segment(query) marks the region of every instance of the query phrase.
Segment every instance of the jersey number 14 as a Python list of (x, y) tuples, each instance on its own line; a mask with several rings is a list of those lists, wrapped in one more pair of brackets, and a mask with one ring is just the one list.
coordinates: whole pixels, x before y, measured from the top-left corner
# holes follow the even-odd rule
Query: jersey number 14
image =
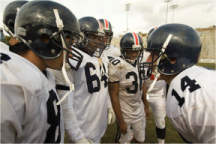
[[(190, 88), (188, 89), (190, 92), (191, 93), (195, 91), (200, 88), (201, 88), (199, 84), (195, 84), (196, 82), (195, 80), (191, 80), (188, 76), (186, 76), (182, 78), (181, 81), (181, 91), (182, 89), (183, 93), (188, 86)], [(178, 93), (173, 89), (171, 95), (172, 93), (172, 97), (173, 95), (179, 103), (178, 104), (181, 108), (184, 103), (185, 103), (185, 99), (184, 97), (180, 97)]]

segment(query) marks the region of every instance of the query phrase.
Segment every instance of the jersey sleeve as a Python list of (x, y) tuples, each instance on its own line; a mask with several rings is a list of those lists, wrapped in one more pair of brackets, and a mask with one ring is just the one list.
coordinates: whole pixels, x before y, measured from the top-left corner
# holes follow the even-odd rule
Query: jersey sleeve
[[(68, 96), (66, 98), (61, 104), (62, 104), (63, 113), (65, 129), (68, 135), (68, 141), (71, 142), (76, 142), (80, 140), (84, 137), (84, 133), (82, 131), (79, 126), (78, 119), (77, 121), (76, 115), (73, 108), (74, 100), (74, 92), (70, 92)], [(53, 70), (51, 70), (51, 71), (55, 77), (56, 80), (55, 80), (57, 87), (56, 85), (57, 92), (60, 98), (61, 99), (69, 90), (68, 84), (67, 84), (61, 71)], [(68, 72), (68, 76), (71, 82), (74, 83), (73, 76), (72, 74), (71, 76), (71, 71)]]
[(121, 63), (117, 63), (119, 62), (117, 60), (116, 62), (114, 61), (119, 59), (115, 59), (113, 60), (109, 63), (108, 68), (109, 80), (107, 80), (111, 83), (116, 83), (120, 81), (120, 74), (119, 76), (120, 72), (120, 69), (122, 69)]
[(191, 130), (194, 135), (200, 141), (198, 142), (207, 143), (214, 142), (214, 144), (216, 139), (215, 126), (216, 117), (215, 112), (216, 114), (215, 105), (216, 105), (215, 96), (214, 90), (206, 88), (204, 88), (203, 84), (200, 84), (201, 88), (187, 95), (189, 92), (185, 91), (184, 94), (185, 95), (196, 99), (190, 99), (191, 101), (190, 103), (195, 105), (192, 109), (187, 111), (187, 116), (190, 121), (189, 122), (190, 127), (191, 125), (192, 130)]
[(25, 107), (24, 92), (20, 86), (16, 86), (10, 85), (11, 86), (1, 84), (1, 143), (14, 143), (16, 138), (22, 136), (22, 125), (24, 120), (25, 112)]

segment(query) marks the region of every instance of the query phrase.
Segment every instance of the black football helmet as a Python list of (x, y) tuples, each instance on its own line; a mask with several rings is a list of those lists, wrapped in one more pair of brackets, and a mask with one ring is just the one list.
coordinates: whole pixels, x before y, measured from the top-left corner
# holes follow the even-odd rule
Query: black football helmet
[[(76, 47), (80, 48), (84, 48), (87, 47), (88, 49), (88, 54), (92, 56), (99, 57), (102, 53), (106, 46), (107, 45), (103, 44), (103, 38), (105, 34), (104, 30), (103, 32), (102, 23), (101, 25), (100, 21), (93, 17), (87, 16), (89, 17), (84, 17), (79, 19), (80, 28), (81, 32), (83, 32), (86, 38), (82, 43), (76, 45)], [(89, 42), (92, 42), (98, 44), (98, 49), (94, 52), (96, 53), (91, 53), (91, 50), (93, 50), (93, 48), (89, 47)], [(89, 40), (89, 35), (92, 34), (100, 37), (100, 38), (99, 42), (94, 41), (90, 39)]]
[[(120, 48), (121, 54), (123, 58), (124, 59), (128, 62), (132, 64), (136, 59), (139, 62), (141, 62), (143, 55), (143, 41), (141, 37), (142, 36), (140, 36), (134, 32), (131, 32), (124, 34), (120, 41)], [(131, 51), (138, 51), (138, 55), (135, 57), (131, 56)], [(127, 54), (126, 56), (126, 51), (129, 51), (129, 57)], [(130, 60), (133, 58), (135, 58), (135, 60)]]
[[(72, 60), (76, 61), (76, 65), (72, 65), (69, 61), (68, 56), (67, 57), (69, 65), (70, 63), (71, 68), (77, 70), (82, 61), (83, 56), (77, 51), (71, 47), (75, 43), (81, 42), (83, 38), (80, 32), (80, 28), (77, 19), (73, 13), (69, 9), (62, 5), (58, 3), (51, 1), (31, 1), (24, 5), (20, 10), (17, 15), (15, 22), (15, 36), (18, 40), (22, 42), (30, 48), (35, 54), (44, 59), (55, 59), (59, 57), (63, 51), (67, 51), (67, 54), (72, 54), (73, 56)], [(48, 43), (43, 41), (44, 38), (49, 39)], [(70, 38), (70, 42), (66, 42), (66, 37)], [(13, 51), (20, 51), (18, 48)], [(68, 49), (65, 49), (67, 45)], [(62, 45), (66, 44), (66, 46)]]
[(158, 28), (156, 27), (153, 28), (149, 31), (147, 35), (146, 40), (147, 41), (152, 32), (156, 29)]
[(99, 20), (101, 23), (104, 31), (106, 35), (107, 35), (109, 36), (105, 36), (106, 41), (107, 39), (106, 45), (107, 45), (105, 49), (108, 49), (110, 46), (113, 35), (112, 26), (110, 22), (106, 19), (99, 19)]
[(3, 27), (6, 32), (12, 37), (14, 37), (14, 31), (15, 19), (18, 12), (22, 6), (28, 2), (29, 1), (14, 1), (10, 3), (5, 7), (3, 14)]
[[(162, 74), (167, 75), (173, 75), (177, 74), (186, 69), (192, 66), (198, 62), (199, 55), (201, 50), (202, 44), (200, 37), (197, 31), (191, 27), (183, 24), (165, 24), (165, 25), (158, 27), (149, 37), (147, 41), (147, 46), (146, 51), (156, 53), (159, 55), (156, 59), (152, 58), (152, 62), (146, 62), (141, 64), (141, 67), (145, 67), (149, 68), (148, 70), (148, 74), (146, 75), (150, 76), (152, 72), (153, 64), (155, 62), (159, 60), (158, 65), (155, 65), (158, 67), (158, 71)], [(169, 59), (177, 59), (176, 63), (172, 64)]]

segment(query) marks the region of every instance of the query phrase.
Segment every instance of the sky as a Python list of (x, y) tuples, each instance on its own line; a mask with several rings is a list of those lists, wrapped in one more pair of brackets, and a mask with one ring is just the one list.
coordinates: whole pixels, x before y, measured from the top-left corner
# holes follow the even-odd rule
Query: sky
[[(103, 18), (107, 19), (113, 27), (114, 37), (118, 37), (126, 32), (128, 22), (128, 32), (141, 32), (146, 33), (154, 27), (158, 27), (162, 25), (166, 24), (166, 12), (168, 10), (167, 17), (167, 23), (180, 23), (188, 25), (194, 28), (207, 28), (211, 26), (216, 25), (216, 16), (215, 12), (216, 6), (216, 0), (173, 0), (168, 3), (168, 9), (167, 9), (167, 3), (162, 0), (53, 0), (65, 6), (71, 10), (75, 15), (78, 19), (87, 16), (92, 16), (98, 19)], [(0, 0), (0, 27), (2, 27), (3, 12), (7, 4), (11, 2), (11, 0)], [(126, 12), (125, 9), (125, 5), (130, 2), (130, 11)], [(173, 10), (170, 6), (178, 4), (178, 7), (174, 11), (174, 18), (173, 15)]]

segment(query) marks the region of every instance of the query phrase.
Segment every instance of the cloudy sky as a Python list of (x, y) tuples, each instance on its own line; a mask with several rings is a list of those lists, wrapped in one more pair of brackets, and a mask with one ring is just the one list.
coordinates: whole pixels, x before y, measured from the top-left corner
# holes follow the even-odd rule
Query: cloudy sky
[[(164, 0), (53, 0), (60, 3), (67, 7), (75, 14), (78, 19), (85, 16), (92, 16), (98, 19), (105, 18), (110, 21), (113, 27), (114, 33), (114, 37), (124, 34), (126, 30), (127, 18), (127, 13), (125, 10), (125, 5), (130, 2), (130, 10), (128, 13), (128, 31), (138, 32), (142, 32), (147, 33), (151, 28), (160, 26), (166, 23), (166, 19), (167, 3), (164, 2)], [(216, 24), (216, 17), (215, 13), (216, 5), (216, 0), (173, 0), (167, 4), (168, 6), (167, 23), (173, 23), (171, 22), (186, 24), (194, 28), (206, 28)], [(12, 0), (0, 0), (0, 27), (2, 27), (2, 22), (3, 12), (6, 5)], [(173, 17), (173, 10), (170, 6), (178, 4), (178, 8), (174, 9), (174, 20)]]

